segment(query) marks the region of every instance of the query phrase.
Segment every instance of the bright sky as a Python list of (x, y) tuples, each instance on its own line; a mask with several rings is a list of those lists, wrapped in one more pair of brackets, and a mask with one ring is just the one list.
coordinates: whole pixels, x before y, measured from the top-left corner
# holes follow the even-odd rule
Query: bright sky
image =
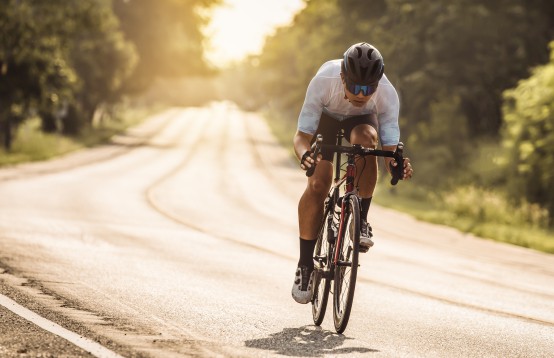
[(228, 64), (235, 60), (239, 60), (250, 54), (259, 53), (263, 46), (265, 36), (272, 34), (276, 27), (290, 23), (295, 15), (305, 4), (303, 0), (224, 0), (224, 4), (213, 9), (212, 20), (205, 32), (211, 40), (206, 50), (206, 56), (210, 62), (217, 61), (216, 66), (220, 64)]

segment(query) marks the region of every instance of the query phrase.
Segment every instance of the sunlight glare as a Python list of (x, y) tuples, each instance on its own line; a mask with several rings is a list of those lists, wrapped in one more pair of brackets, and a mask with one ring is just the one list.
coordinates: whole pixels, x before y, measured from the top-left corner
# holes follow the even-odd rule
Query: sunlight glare
[(206, 59), (217, 67), (223, 67), (234, 61), (238, 61), (250, 54), (258, 54), (262, 49), (265, 37), (273, 33), (276, 27), (289, 24), (296, 13), (300, 11), (305, 5), (304, 0), (225, 0), (223, 5), (214, 8), (211, 21), (205, 32), (209, 42), (206, 47)]

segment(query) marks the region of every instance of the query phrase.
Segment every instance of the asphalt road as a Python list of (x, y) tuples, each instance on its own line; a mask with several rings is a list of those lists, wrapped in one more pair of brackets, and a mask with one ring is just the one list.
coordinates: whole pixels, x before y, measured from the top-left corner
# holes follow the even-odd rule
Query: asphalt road
[[(296, 304), (290, 296), (298, 249), (296, 206), (306, 180), (287, 150), (278, 145), (261, 117), (240, 111), (229, 103), (217, 103), (205, 108), (170, 109), (116, 140), (117, 144), (74, 154), (51, 162), (0, 170), (0, 293), (54, 322), (125, 357), (267, 357), (278, 356), (311, 357), (552, 357), (554, 353), (554, 256), (476, 238), (445, 227), (419, 222), (408, 216), (373, 205), (369, 216), (376, 236), (376, 245), (362, 257), (352, 316), (344, 336), (334, 333), (330, 309), (321, 328), (313, 326), (310, 306)], [(89, 353), (38, 327), (0, 306), (0, 357), (90, 357)]]

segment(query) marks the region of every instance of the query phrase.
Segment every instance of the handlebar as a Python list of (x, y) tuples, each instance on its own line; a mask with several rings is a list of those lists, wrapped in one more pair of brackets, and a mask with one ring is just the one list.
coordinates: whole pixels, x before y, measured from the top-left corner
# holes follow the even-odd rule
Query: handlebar
[[(324, 149), (339, 154), (344, 153), (348, 155), (354, 155), (363, 156), (372, 155), (378, 157), (388, 157), (393, 158), (398, 165), (395, 167), (391, 167), (391, 172), (392, 176), (391, 181), (391, 185), (396, 185), (399, 180), (403, 180), (404, 169), (403, 167), (404, 159), (403, 154), (404, 146), (402, 142), (399, 142), (395, 151), (388, 151), (362, 147), (361, 145), (345, 146), (323, 144), (323, 137), (319, 134), (316, 139), (311, 148), (312, 153), (314, 153), (314, 159), (317, 160), (317, 157), (323, 148)], [(306, 176), (311, 177), (315, 170), (316, 162), (313, 163), (315, 164), (306, 171)]]

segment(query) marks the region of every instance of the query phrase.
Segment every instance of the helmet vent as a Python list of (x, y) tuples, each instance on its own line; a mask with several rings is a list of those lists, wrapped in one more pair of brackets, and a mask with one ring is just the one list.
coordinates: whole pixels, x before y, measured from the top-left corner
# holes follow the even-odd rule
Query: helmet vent
[(373, 49), (369, 49), (367, 53), (367, 57), (370, 61), (371, 59), (371, 57), (374, 50)]

